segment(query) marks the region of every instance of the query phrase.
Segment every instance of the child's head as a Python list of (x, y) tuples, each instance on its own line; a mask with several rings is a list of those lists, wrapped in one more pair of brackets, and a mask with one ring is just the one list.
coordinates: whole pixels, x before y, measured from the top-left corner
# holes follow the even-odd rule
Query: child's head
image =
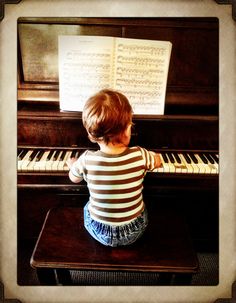
[(106, 89), (107, 90), (102, 90), (93, 96), (89, 98), (84, 107), (83, 112), (83, 124), (86, 129), (88, 133), (89, 139), (93, 142), (104, 142), (105, 144), (112, 143), (123, 143), (123, 136), (127, 128), (131, 125), (132, 121), (132, 108), (128, 100), (124, 95), (119, 92)]

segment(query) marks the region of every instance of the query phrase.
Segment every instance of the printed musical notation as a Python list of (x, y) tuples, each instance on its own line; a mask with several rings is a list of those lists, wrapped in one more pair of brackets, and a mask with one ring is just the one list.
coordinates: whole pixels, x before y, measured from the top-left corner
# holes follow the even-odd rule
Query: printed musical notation
[(110, 88), (119, 90), (127, 96), (131, 103), (134, 113), (139, 114), (164, 114), (165, 93), (171, 49), (171, 43), (167, 41), (161, 41), (134, 39), (93, 36), (59, 36), (59, 70), (60, 92), (60, 108), (63, 110), (71, 110), (82, 111), (85, 102), (91, 95), (104, 88)]

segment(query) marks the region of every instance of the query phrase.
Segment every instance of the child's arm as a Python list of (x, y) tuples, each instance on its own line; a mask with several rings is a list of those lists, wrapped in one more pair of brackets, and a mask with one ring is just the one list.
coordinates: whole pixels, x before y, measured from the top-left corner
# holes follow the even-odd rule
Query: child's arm
[(141, 152), (144, 160), (145, 166), (146, 171), (153, 171), (154, 169), (162, 167), (162, 162), (160, 154), (153, 151), (148, 150), (140, 147)]
[(83, 179), (83, 177), (79, 177), (72, 175), (74, 174), (70, 171), (72, 170), (69, 171), (69, 176), (70, 180), (74, 183), (80, 183)]
[(74, 183), (80, 183), (83, 179), (84, 178), (80, 176), (76, 176), (72, 173), (72, 169), (71, 169), (74, 162), (76, 162), (76, 159), (75, 158), (71, 158), (66, 161), (66, 162), (70, 170), (69, 172), (69, 176), (70, 180)]

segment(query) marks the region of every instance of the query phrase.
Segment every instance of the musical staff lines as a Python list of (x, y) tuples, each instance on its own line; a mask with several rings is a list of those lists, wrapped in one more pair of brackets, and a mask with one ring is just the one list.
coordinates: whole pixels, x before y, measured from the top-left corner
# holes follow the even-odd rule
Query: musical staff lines
[(59, 38), (59, 62), (60, 100), (60, 108), (68, 110), (77, 110), (82, 111), (84, 103), (89, 96), (101, 89), (106, 88), (111, 88), (116, 89), (126, 94), (130, 101), (135, 113), (150, 113), (163, 114), (164, 108), (164, 101), (171, 47), (171, 42), (136, 39), (134, 39), (94, 36), (63, 36)]
[(142, 114), (146, 112), (154, 112), (163, 113), (164, 109), (165, 93), (169, 61), (170, 57), (170, 44), (162, 41), (161, 42), (135, 39), (129, 39), (125, 42), (121, 42), (117, 38), (117, 47), (116, 51), (117, 55), (116, 65), (115, 63), (116, 73), (115, 87), (124, 92), (131, 102), (134, 111)]

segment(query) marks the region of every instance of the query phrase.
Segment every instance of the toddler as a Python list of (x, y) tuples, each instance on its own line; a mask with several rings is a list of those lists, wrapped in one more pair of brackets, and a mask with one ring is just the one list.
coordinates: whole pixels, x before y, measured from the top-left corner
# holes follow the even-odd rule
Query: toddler
[(95, 95), (88, 99), (84, 107), (82, 116), (83, 124), (87, 131), (89, 139), (99, 145), (99, 150), (86, 150), (77, 160), (72, 159), (67, 162), (70, 169), (69, 174), (71, 181), (77, 183), (84, 179), (87, 183), (90, 195), (89, 201), (84, 208), (84, 225), (88, 232), (97, 240), (101, 243), (112, 247), (131, 244), (137, 240), (143, 233), (148, 223), (147, 214), (142, 195), (143, 181), (146, 172), (161, 166), (160, 155), (147, 150), (138, 146), (128, 147), (131, 138), (132, 116), (132, 109), (127, 98), (119, 92), (110, 90), (102, 90)]

